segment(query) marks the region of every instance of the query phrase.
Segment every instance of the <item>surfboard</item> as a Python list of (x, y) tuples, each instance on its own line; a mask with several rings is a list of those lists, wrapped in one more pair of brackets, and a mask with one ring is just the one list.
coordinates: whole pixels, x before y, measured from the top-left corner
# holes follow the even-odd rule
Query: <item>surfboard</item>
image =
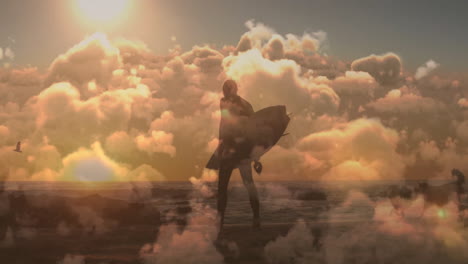
[[(291, 118), (287, 114), (285, 105), (278, 105), (265, 108), (258, 111), (248, 118), (245, 124), (243, 124), (243, 132), (241, 138), (242, 145), (237, 148), (237, 153), (235, 157), (239, 161), (243, 159), (249, 159), (257, 161), (275, 145), (284, 134)], [(219, 170), (220, 163), (219, 152), (220, 146), (218, 146), (205, 167), (209, 169)]]

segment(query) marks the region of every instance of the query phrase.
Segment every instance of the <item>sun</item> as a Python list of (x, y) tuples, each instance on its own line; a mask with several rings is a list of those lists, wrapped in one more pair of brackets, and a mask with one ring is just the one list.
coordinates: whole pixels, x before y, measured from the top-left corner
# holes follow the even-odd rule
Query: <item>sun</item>
[(80, 13), (87, 18), (88, 21), (94, 23), (108, 23), (116, 20), (122, 16), (125, 12), (129, 8), (130, 0), (75, 0), (78, 11)]

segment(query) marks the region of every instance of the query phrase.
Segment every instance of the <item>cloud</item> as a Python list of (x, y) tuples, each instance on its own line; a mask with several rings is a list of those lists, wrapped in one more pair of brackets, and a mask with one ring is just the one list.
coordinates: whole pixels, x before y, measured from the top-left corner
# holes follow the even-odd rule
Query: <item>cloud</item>
[(9, 47), (4, 48), (4, 49), (0, 47), (0, 60), (7, 59), (12, 60), (10, 61), (14, 60), (15, 56), (15, 54), (13, 50)]
[(8, 127), (1, 125), (0, 126), (0, 145), (3, 145), (5, 142), (7, 137), (9, 136), (10, 132), (8, 128)]
[(438, 158), (440, 154), (440, 151), (438, 147), (434, 141), (431, 141), (427, 142), (420, 142), (420, 147), (419, 152), (421, 159), (431, 161), (437, 160), (435, 159)]
[[(36, 119), (36, 125), (39, 131), (64, 152), (72, 151), (85, 143), (90, 144), (100, 137), (109, 135), (115, 131), (126, 129), (131, 122), (140, 123), (147, 127), (151, 119), (148, 117), (158, 111), (160, 100), (154, 100), (151, 96), (149, 89), (144, 85), (140, 85), (134, 88), (106, 91), (87, 100), (82, 100), (80, 92), (73, 86), (69, 83), (64, 82), (54, 84), (41, 92), (38, 96), (36, 105), (38, 113)], [(79, 123), (81, 128), (77, 129), (70, 124)]]
[(149, 165), (147, 164), (143, 164), (129, 172), (128, 176), (126, 176), (126, 180), (128, 180), (136, 182), (149, 182), (162, 181), (166, 180), (166, 179), (163, 174)]
[(292, 181), (296, 180), (311, 179), (313, 175), (315, 176), (316, 174), (310, 174), (322, 166), (322, 163), (317, 159), (301, 152), (294, 148), (286, 148), (279, 146), (275, 146), (261, 160), (264, 168), (262, 174), (255, 176), (260, 180), (271, 180), (275, 181), (287, 178), (287, 179)]
[(427, 97), (423, 97), (419, 95), (408, 93), (402, 95), (399, 90), (391, 90), (386, 96), (368, 104), (367, 107), (376, 111), (380, 113), (395, 114), (411, 114), (432, 113), (443, 110), (444, 106), (443, 104), (432, 98)]
[(462, 121), (456, 128), (456, 132), (459, 139), (465, 142), (467, 142), (468, 140), (468, 121)]
[(141, 135), (136, 138), (136, 144), (139, 149), (151, 153), (155, 152), (166, 153), (173, 157), (176, 152), (176, 148), (172, 144), (173, 138), (173, 134), (162, 131), (152, 131), (151, 136), (147, 137)]
[(397, 83), (400, 79), (402, 69), (402, 65), (401, 60), (396, 54), (390, 53), (382, 55), (370, 55), (370, 56), (358, 59), (352, 62), (351, 67), (352, 71), (359, 71), (368, 72), (378, 82), (383, 85), (392, 85)]
[(125, 174), (126, 168), (121, 166), (106, 156), (99, 142), (93, 144), (91, 149), (82, 148), (75, 152), (68, 155), (63, 159), (64, 169), (63, 175), (64, 179), (88, 182), (102, 181), (121, 180)]
[(347, 123), (330, 130), (311, 134), (298, 141), (297, 147), (300, 151), (309, 154), (319, 161), (322, 168), (328, 170), (323, 177), (328, 180), (368, 180), (391, 179), (401, 179), (404, 167), (403, 160), (396, 151), (397, 144), (399, 139), (397, 134), (394, 130), (384, 127), (378, 120), (368, 119), (360, 119)]
[[(371, 214), (367, 221), (350, 224), (346, 232), (330, 232), (324, 240), (324, 247), (327, 263), (347, 263), (354, 260), (365, 261), (380, 261), (384, 262), (392, 260), (401, 263), (412, 263), (416, 262), (437, 263), (444, 261), (455, 263), (462, 263), (466, 255), (462, 249), (467, 244), (467, 237), (462, 233), (458, 233), (459, 226), (455, 224), (457, 216), (453, 214), (456, 209), (450, 205), (441, 209), (447, 211), (448, 218), (438, 218), (437, 209), (432, 207), (431, 212), (426, 212), (424, 219), (419, 218), (422, 204), (420, 199), (415, 199), (405, 212), (405, 217), (399, 217), (396, 213), (392, 213), (392, 206), (388, 200), (380, 200), (375, 203), (368, 203)], [(340, 218), (339, 211), (346, 209), (352, 211), (362, 205), (354, 203), (355, 199), (351, 194), (341, 206), (329, 214), (329, 221)]]
[(108, 232), (117, 225), (117, 222), (109, 219), (105, 219), (97, 212), (90, 207), (80, 206), (74, 206), (71, 208), (76, 215), (77, 215), (77, 219), (79, 223), (83, 228), (86, 233), (104, 234), (104, 233)]
[(57, 263), (60, 264), (84, 264), (85, 262), (85, 257), (83, 256), (77, 255), (73, 255), (67, 254), (62, 260)]
[(440, 65), (433, 60), (429, 60), (423, 65), (419, 67), (416, 71), (415, 76), (414, 76), (416, 80), (418, 80), (425, 77), (426, 76), (431, 72), (440, 66)]
[(283, 59), (293, 60), (303, 68), (314, 71), (311, 73), (317, 76), (326, 76), (332, 78), (337, 76), (345, 70), (344, 63), (329, 57), (324, 54), (328, 48), (327, 43), (327, 33), (323, 31), (311, 32), (306, 32), (301, 36), (293, 34), (280, 35), (273, 29), (261, 23), (250, 20), (246, 24), (249, 31), (242, 35), (236, 47), (232, 47), (228, 49), (234, 51), (235, 55), (254, 49), (260, 50), (264, 57), (273, 61)]
[[(214, 242), (218, 236), (218, 229), (219, 225), (217, 217), (217, 212), (209, 206), (205, 204), (203, 199), (207, 198), (206, 193), (207, 186), (205, 183), (213, 180), (208, 171), (201, 179), (192, 178), (193, 188), (192, 198), (190, 201), (192, 212), (188, 216), (187, 225), (181, 228), (175, 224), (171, 223), (160, 227), (157, 239), (154, 244), (147, 244), (142, 247), (140, 251), (140, 255), (144, 263), (158, 264), (173, 263), (198, 263), (219, 264), (224, 263), (224, 257), (215, 247)], [(237, 249), (237, 245), (232, 242), (227, 244), (232, 249)]]
[(9, 47), (7, 47), (4, 52), (4, 57), (10, 59), (10, 60), (14, 60), (15, 56), (15, 54), (11, 48)]
[[(34, 67), (24, 68), (13, 67), (0, 69), (0, 163), (12, 169), (0, 168), (1, 173), (11, 179), (63, 179), (64, 159), (75, 153), (95, 152), (91, 146), (96, 143), (100, 145), (105, 157), (112, 161), (103, 167), (100, 160), (90, 167), (106, 169), (110, 163), (111, 172), (118, 167), (121, 175), (143, 168), (149, 172), (153, 169), (165, 177), (153, 176), (159, 179), (184, 180), (200, 173), (217, 144), (219, 120), (219, 103), (223, 81), (231, 77), (238, 82), (240, 95), (252, 103), (255, 110), (272, 105), (286, 105), (291, 120), (287, 133), (272, 150), (262, 157), (265, 172), (258, 176), (261, 180), (302, 179), (337, 179), (352, 170), (358, 179), (373, 179), (411, 177), (408, 174), (433, 175), (419, 170), (431, 156), (428, 149), (421, 155), (420, 142), (434, 142), (441, 154), (436, 159), (441, 173), (467, 155), (468, 145), (464, 131), (466, 112), (464, 99), (468, 96), (463, 88), (468, 81), (463, 74), (432, 74), (416, 81), (414, 75), (403, 70), (401, 58), (393, 53), (364, 57), (351, 63), (326, 54), (328, 41), (325, 31), (307, 32), (301, 35), (281, 34), (267, 25), (251, 20), (246, 23), (246, 32), (239, 36), (239, 43), (218, 48), (213, 45), (197, 45), (186, 50), (176, 46), (165, 54), (156, 54), (144, 43), (138, 40), (112, 39), (100, 33), (89, 36), (57, 57), (45, 71)], [(370, 142), (358, 143), (367, 146), (360, 151), (345, 134), (360, 134), (353, 126), (376, 120), (367, 133), (381, 139), (382, 146), (368, 146)], [(350, 150), (335, 148), (332, 137), (324, 137), (324, 147), (305, 144), (309, 140), (320, 137), (328, 133), (339, 135), (336, 140), (354, 148)], [(24, 147), (24, 159), (10, 151), (20, 139)], [(384, 154), (370, 158), (364, 152), (379, 153), (380, 148)], [(452, 150), (444, 147), (449, 140), (457, 147)], [(396, 164), (393, 168), (383, 164)]]
[(324, 85), (317, 85), (300, 76), (301, 70), (298, 64), (291, 60), (287, 60), (271, 61), (263, 57), (259, 50), (254, 49), (235, 56), (231, 56), (226, 58), (223, 63), (228, 76), (239, 82), (240, 94), (245, 96), (257, 108), (261, 108), (269, 106), (282, 104), (287, 106), (288, 111), (297, 112), (304, 111), (331, 112), (336, 111), (340, 99), (332, 89)]
[(458, 100), (457, 104), (462, 108), (468, 108), (468, 100), (466, 98), (462, 98)]
[(253, 49), (263, 50), (265, 57), (274, 60), (283, 58), (287, 53), (302, 52), (314, 52), (318, 50), (320, 46), (327, 40), (327, 34), (323, 31), (319, 31), (311, 33), (305, 32), (301, 37), (293, 34), (286, 34), (285, 37), (280, 35), (272, 28), (253, 20), (249, 20), (245, 24), (249, 31), (242, 35), (236, 49), (239, 52), (244, 52)]
[(261, 200), (267, 202), (264, 206), (269, 208), (271, 210), (277, 211), (300, 206), (301, 201), (296, 200), (292, 191), (280, 184), (272, 183), (267, 183), (262, 185), (262, 188), (259, 195)]
[(100, 33), (96, 33), (70, 49), (66, 53), (59, 56), (50, 66), (46, 82), (50, 84), (57, 82), (68, 81), (76, 85), (81, 88), (89, 82), (94, 81), (100, 85), (106, 85), (111, 78), (113, 71), (118, 69), (122, 64), (119, 50), (110, 43), (106, 35)]
[[(213, 45), (200, 45), (184, 50), (176, 46), (166, 54), (156, 54), (140, 41), (122, 39), (112, 40), (102, 34), (94, 34), (58, 56), (45, 71), (33, 67), (0, 69), (0, 178), (12, 186), (21, 180), (46, 181), (68, 180), (86, 182), (127, 181), (132, 190), (121, 195), (133, 202), (151, 198), (152, 181), (190, 180), (194, 188), (190, 196), (190, 214), (184, 227), (169, 223), (163, 226), (154, 242), (142, 247), (140, 255), (147, 263), (169, 263), (191, 261), (202, 263), (224, 263), (223, 255), (213, 243), (218, 234), (216, 212), (203, 204), (214, 196), (217, 173), (203, 168), (218, 143), (219, 110), (222, 82), (230, 77), (238, 82), (240, 95), (250, 101), (256, 110), (273, 105), (286, 105), (292, 117), (287, 133), (262, 159), (264, 170), (256, 179), (263, 181), (288, 180), (361, 181), (447, 178), (454, 167), (468, 172), (468, 140), (466, 74), (430, 72), (439, 65), (430, 61), (417, 70), (416, 75), (404, 71), (401, 58), (395, 54), (373, 55), (350, 62), (327, 55), (327, 34), (322, 31), (301, 34), (280, 34), (267, 25), (249, 20), (246, 31), (236, 44), (218, 48)], [(390, 201), (371, 199), (362, 193), (352, 192), (344, 203), (322, 215), (331, 223), (346, 224), (347, 229), (338, 234), (332, 230), (321, 239), (322, 250), (313, 250), (318, 237), (304, 221), (298, 221), (288, 233), (268, 243), (264, 250), (267, 262), (325, 263), (380, 262), (412, 263), (416, 262), (457, 263), (465, 260), (466, 234), (454, 221), (454, 204), (444, 207), (451, 217), (445, 220), (436, 219), (433, 208), (421, 219), (416, 219), (422, 204), (420, 198), (408, 202), (407, 218), (399, 218), (392, 214)], [(295, 193), (277, 184), (267, 184), (261, 195), (272, 209), (279, 210), (302, 203), (294, 199)], [(105, 220), (100, 212), (87, 207), (76, 207), (77, 220), (89, 231), (108, 232), (116, 224)], [(85, 257), (66, 255), (62, 263), (83, 263)], [(67, 236), (71, 228), (63, 223), (57, 226), (57, 233)], [(3, 245), (12, 245), (15, 238), (10, 226)], [(29, 229), (22, 229), (18, 236), (28, 237), (36, 234)], [(17, 140), (22, 142), (23, 153), (12, 152)], [(239, 250), (232, 241), (223, 244), (233, 251)], [(9, 53), (2, 49), (3, 60), (15, 58)], [(0, 213), (8, 209), (0, 196)], [(343, 223), (343, 217), (357, 222)]]
[(39, 69), (31, 67), (32, 68), (0, 68), (0, 104), (15, 103), (22, 106), (32, 97), (36, 95), (43, 89), (42, 84), (44, 77), (42, 73), (40, 73)]
[(352, 118), (358, 117), (360, 108), (374, 100), (382, 89), (372, 76), (365, 72), (346, 71), (343, 75), (332, 80), (322, 77), (315, 78), (313, 82), (327, 85), (332, 88), (339, 98), (339, 112), (348, 114)]
[(277, 238), (273, 241), (268, 242), (264, 248), (264, 252), (267, 262), (272, 264), (289, 263), (305, 263), (303, 257), (313, 251), (314, 239), (311, 233), (309, 228), (306, 224), (304, 220), (300, 219), (289, 231), (285, 236), (281, 236)]
[[(359, 263), (367, 262), (400, 263), (414, 263), (418, 262), (433, 263), (449, 262), (454, 263), (464, 263), (467, 255), (463, 248), (467, 246), (468, 237), (462, 226), (457, 223), (457, 207), (452, 203), (442, 208), (430, 207), (421, 219), (420, 215), (424, 205), (421, 196), (411, 200), (406, 208), (404, 217), (395, 213), (391, 202), (384, 198), (374, 202), (362, 192), (351, 191), (347, 196), (343, 203), (323, 214), (328, 220), (329, 225), (326, 233), (318, 237), (320, 248), (315, 247), (315, 238), (312, 234), (312, 229), (303, 221), (299, 220), (289, 231), (285, 236), (280, 236), (266, 244), (264, 249), (266, 260), (270, 263), (329, 263), (338, 264), (354, 262)], [(445, 212), (442, 218), (438, 213), (441, 209)]]
[(159, 263), (163, 264), (170, 263), (198, 263), (219, 264), (224, 262), (223, 257), (212, 244), (212, 238), (205, 236), (204, 231), (200, 231), (187, 229), (179, 233), (176, 225), (170, 225), (168, 226), (162, 226), (159, 231), (158, 239), (153, 246), (147, 246), (143, 248), (141, 254), (143, 257), (145, 263)]
[(109, 155), (113, 157), (117, 160), (123, 160), (132, 161), (135, 157), (138, 157), (138, 149), (134, 138), (125, 131), (117, 131), (109, 135), (105, 140), (104, 147), (106, 151)]
[(284, 41), (281, 36), (277, 35), (274, 35), (269, 41), (266, 45), (264, 52), (266, 56), (265, 57), (271, 60), (276, 60), (284, 58), (285, 53), (284, 49), (283, 42)]
[(250, 30), (244, 34), (241, 38), (237, 46), (237, 51), (241, 52), (246, 51), (254, 47), (256, 48), (260, 48), (264, 42), (270, 39), (275, 32), (273, 29), (267, 26), (262, 23), (258, 23), (253, 20), (248, 20), (244, 25)]

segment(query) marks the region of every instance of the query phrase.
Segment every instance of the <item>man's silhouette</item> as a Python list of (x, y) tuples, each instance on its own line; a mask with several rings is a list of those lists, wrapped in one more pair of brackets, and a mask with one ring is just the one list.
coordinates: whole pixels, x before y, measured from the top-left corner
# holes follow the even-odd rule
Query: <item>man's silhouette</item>
[(257, 191), (252, 176), (251, 159), (247, 158), (246, 153), (251, 153), (252, 145), (248, 140), (243, 133), (246, 121), (254, 112), (252, 105), (237, 94), (237, 84), (232, 80), (227, 80), (223, 85), (223, 89), (224, 97), (220, 100), (221, 119), (219, 133), (219, 137), (220, 143), (218, 148), (219, 168), (218, 193), (217, 209), (221, 219), (220, 225), (223, 226), (224, 220), (224, 215), (227, 203), (227, 190), (230, 177), (232, 172), (235, 168), (239, 168), (242, 179), (244, 184), (247, 189), (253, 213), (253, 228), (260, 228), (259, 201)]

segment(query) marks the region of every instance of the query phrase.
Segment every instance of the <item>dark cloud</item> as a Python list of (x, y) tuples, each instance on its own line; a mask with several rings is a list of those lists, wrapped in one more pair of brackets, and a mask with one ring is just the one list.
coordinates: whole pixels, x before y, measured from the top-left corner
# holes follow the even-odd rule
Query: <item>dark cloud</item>
[(401, 74), (402, 69), (402, 65), (401, 60), (397, 55), (392, 53), (389, 53), (381, 56), (373, 55), (358, 59), (352, 62), (351, 69), (355, 71), (362, 71), (367, 72), (374, 77), (376, 81), (383, 85), (393, 85), (399, 82)]

